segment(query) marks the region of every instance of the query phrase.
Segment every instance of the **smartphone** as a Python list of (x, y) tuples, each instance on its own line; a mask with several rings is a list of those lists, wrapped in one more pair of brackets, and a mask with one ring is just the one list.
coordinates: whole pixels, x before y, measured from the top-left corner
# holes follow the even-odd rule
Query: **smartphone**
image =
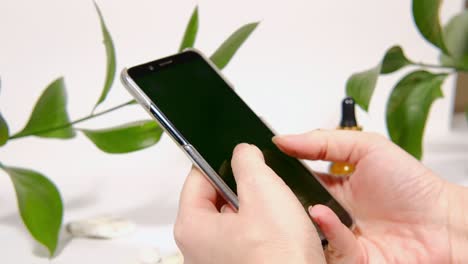
[(236, 185), (230, 164), (233, 150), (236, 145), (244, 142), (256, 145), (263, 153), (267, 165), (273, 169), (293, 191), (306, 210), (310, 205), (321, 204), (329, 206), (346, 226), (351, 227), (353, 222), (350, 216), (342, 206), (337, 202), (320, 181), (301, 161), (285, 154), (272, 142), (273, 132), (237, 94), (229, 83), (212, 63), (200, 52), (192, 48), (181, 53), (123, 70), (121, 77), (123, 84), (136, 99), (183, 150), (197, 167), (202, 171), (224, 199), (237, 209), (239, 205), (236, 193)]

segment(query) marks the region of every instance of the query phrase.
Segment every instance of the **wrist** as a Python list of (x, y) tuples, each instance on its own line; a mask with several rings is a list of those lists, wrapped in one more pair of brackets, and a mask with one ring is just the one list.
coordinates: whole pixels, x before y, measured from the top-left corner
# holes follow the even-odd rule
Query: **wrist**
[(448, 183), (447, 184), (447, 211), (448, 229), (451, 252), (451, 263), (465, 263), (468, 259), (468, 251), (466, 250), (468, 247), (468, 188)]

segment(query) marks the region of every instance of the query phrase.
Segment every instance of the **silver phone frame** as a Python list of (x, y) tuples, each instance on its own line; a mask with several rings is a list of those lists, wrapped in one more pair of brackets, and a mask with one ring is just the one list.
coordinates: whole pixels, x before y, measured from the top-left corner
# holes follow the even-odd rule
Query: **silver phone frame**
[[(172, 124), (152, 101), (131, 78), (128, 73), (128, 69), (124, 68), (121, 73), (121, 80), (124, 86), (136, 100), (152, 117), (175, 142), (189, 158), (196, 167), (202, 171), (202, 172), (225, 200), (238, 211), (239, 203), (237, 196), (218, 174), (199, 153), (183, 136)], [(191, 48), (183, 51), (190, 51), (195, 52), (201, 56), (221, 77), (232, 89), (232, 84), (225, 78), (211, 61), (205, 57), (202, 53), (195, 49)]]
[[(183, 136), (172, 124), (152, 101), (131, 78), (128, 73), (128, 69), (124, 68), (121, 73), (121, 80), (124, 86), (136, 100), (152, 117), (175, 142), (189, 158), (195, 166), (201, 170), (206, 177), (212, 184), (226, 201), (238, 211), (239, 203), (237, 196), (218, 174), (199, 153)], [(182, 52), (188, 51), (195, 52), (203, 58), (210, 66), (237, 95), (232, 85), (227, 79), (213, 63), (202, 53), (196, 49), (190, 48), (185, 50)], [(339, 201), (328, 190), (322, 181), (321, 181), (304, 161), (300, 160), (299, 161), (326, 190), (329, 194), (346, 212), (349, 216), (353, 224), (347, 228), (353, 229), (355, 224), (354, 220)], [(275, 134), (276, 134), (269, 124), (265, 122), (263, 118), (260, 118), (263, 123)], [(323, 235), (319, 232), (321, 240), (324, 240)]]

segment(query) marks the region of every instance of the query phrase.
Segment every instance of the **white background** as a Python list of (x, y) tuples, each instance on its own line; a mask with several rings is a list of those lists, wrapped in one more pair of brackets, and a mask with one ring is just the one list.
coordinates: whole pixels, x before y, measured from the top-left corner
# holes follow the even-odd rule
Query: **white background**
[[(115, 44), (119, 71), (125, 66), (130, 66), (171, 54), (177, 50), (188, 19), (195, 5), (199, 4), (200, 26), (196, 47), (209, 55), (236, 29), (245, 23), (261, 21), (260, 25), (224, 71), (242, 97), (280, 133), (296, 133), (318, 128), (334, 128), (339, 122), (339, 106), (344, 94), (346, 80), (351, 73), (372, 67), (378, 63), (387, 48), (395, 44), (401, 44), (412, 60), (437, 63), (438, 52), (420, 37), (411, 19), (411, 1), (332, 1), (293, 0), (289, 1), (253, 0), (222, 1), (102, 0), (98, 1)], [(128, 155), (110, 155), (102, 153), (80, 133), (75, 139), (67, 141), (29, 138), (9, 142), (0, 152), (0, 160), (5, 164), (35, 169), (50, 177), (60, 188), (65, 204), (65, 221), (102, 214), (113, 214), (131, 219), (150, 234), (159, 226), (169, 226), (175, 219), (179, 191), (191, 164), (166, 135), (155, 147)], [(58, 76), (65, 76), (69, 101), (68, 107), (71, 118), (75, 119), (88, 115), (101, 92), (105, 71), (105, 54), (99, 22), (92, 1), (50, 0), (35, 1), (17, 0), (0, 0), (0, 75), (2, 80), (0, 108), (14, 133), (24, 126), (35, 102), (45, 87)], [(468, 141), (460, 141), (463, 136), (449, 131), (450, 116), (454, 82), (453, 77), (444, 84), (445, 98), (434, 104), (426, 134), (427, 150), (425, 162), (446, 178), (462, 184), (468, 181), (467, 155)], [(17, 214), (13, 188), (6, 174), (0, 172), (0, 262), (5, 263), (39, 263), (46, 260), (31, 253), (35, 247), (24, 230)], [(406, 70), (380, 79), (368, 114), (359, 112), (359, 121), (367, 130), (385, 133), (384, 110), (390, 88)], [(73, 263), (79, 254), (115, 263), (118, 255), (108, 252), (124, 252), (122, 246), (85, 240), (71, 243), (54, 262)], [(125, 109), (79, 125), (84, 128), (103, 128), (149, 117), (138, 105)], [(117, 79), (107, 100), (99, 109), (105, 109), (131, 99)], [(451, 0), (444, 3), (442, 18), (444, 22), (462, 8), (463, 0)], [(445, 142), (456, 141), (457, 148)]]

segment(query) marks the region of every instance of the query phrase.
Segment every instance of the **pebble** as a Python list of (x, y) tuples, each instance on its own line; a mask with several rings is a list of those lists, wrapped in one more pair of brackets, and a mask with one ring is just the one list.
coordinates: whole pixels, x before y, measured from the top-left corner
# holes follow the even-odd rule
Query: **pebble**
[(71, 222), (66, 225), (66, 229), (72, 236), (77, 237), (83, 237), (103, 239), (110, 239), (120, 237), (132, 233), (135, 229), (135, 224), (130, 221), (123, 219), (115, 217), (109, 216), (101, 216), (93, 218)]
[(140, 252), (138, 260), (138, 263), (143, 264), (163, 264), (163, 260), (159, 250), (158, 250), (154, 248), (145, 248), (147, 249), (142, 249)]
[(155, 248), (146, 248), (141, 250), (138, 259), (138, 263), (141, 264), (183, 264), (183, 257), (181, 253), (175, 253), (167, 256), (163, 256), (161, 255), (159, 250)]
[(183, 256), (181, 253), (177, 253), (164, 257), (163, 258), (163, 264), (183, 264), (184, 261)]

